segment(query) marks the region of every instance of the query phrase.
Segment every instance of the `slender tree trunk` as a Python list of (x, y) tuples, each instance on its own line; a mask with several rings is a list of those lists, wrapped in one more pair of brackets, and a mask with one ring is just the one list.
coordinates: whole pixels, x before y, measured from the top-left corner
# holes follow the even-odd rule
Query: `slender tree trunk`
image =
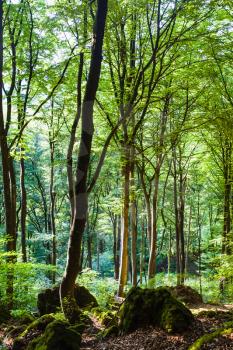
[(97, 252), (96, 250), (97, 258), (97, 266), (96, 268), (99, 273), (100, 271), (100, 246), (99, 235), (97, 231), (96, 240), (96, 248)]
[(122, 216), (118, 215), (116, 217), (116, 247), (115, 258), (114, 262), (115, 262), (114, 274), (114, 278), (117, 280), (119, 280), (119, 276), (120, 258), (120, 254), (121, 236), (121, 217)]
[(129, 199), (130, 187), (130, 165), (129, 161), (130, 157), (130, 150), (127, 142), (124, 146), (124, 156), (122, 169), (123, 181), (123, 196), (124, 194), (123, 203), (122, 219), (121, 236), (121, 245), (120, 268), (119, 281), (118, 292), (118, 296), (123, 298), (124, 292), (124, 288), (127, 283), (128, 275), (128, 250), (129, 228), (129, 203), (130, 197)]
[(21, 233), (21, 240), (22, 258), (23, 262), (27, 262), (27, 258), (26, 239), (26, 226), (27, 206), (27, 194), (25, 184), (25, 165), (24, 158), (20, 158), (20, 180), (21, 200), (21, 209), (20, 213)]
[[(50, 153), (50, 205), (49, 222), (50, 230), (52, 237), (51, 264), (55, 267), (56, 267), (57, 255), (57, 249), (56, 244), (57, 246), (56, 237), (56, 228), (55, 215), (55, 211), (56, 193), (54, 187), (54, 154), (55, 150), (54, 135), (50, 135), (49, 137)], [(54, 285), (56, 281), (56, 273), (54, 270), (52, 273), (52, 281)]]
[(74, 189), (75, 183), (73, 173), (73, 153), (75, 141), (77, 127), (81, 116), (82, 92), (82, 79), (84, 60), (84, 55), (81, 51), (80, 56), (79, 67), (77, 81), (77, 109), (75, 119), (74, 119), (71, 131), (69, 144), (67, 154), (67, 171), (68, 187), (70, 204), (71, 212), (71, 222), (73, 221), (74, 213), (74, 197), (75, 199), (74, 193)]
[(232, 187), (231, 180), (231, 167), (232, 149), (232, 144), (226, 141), (226, 145), (224, 151), (224, 208), (223, 213), (224, 211), (223, 230), (222, 249), (222, 253), (230, 255), (231, 253), (231, 246), (230, 248), (231, 243), (232, 243), (230, 238), (229, 235), (231, 231), (231, 202), (232, 190), (231, 185)]
[(170, 278), (171, 266), (171, 262), (172, 248), (171, 250), (172, 246), (172, 229), (170, 225), (169, 230), (169, 238), (168, 247), (167, 262), (168, 260), (167, 264), (167, 268), (168, 282), (170, 282)]
[(202, 260), (202, 252), (201, 248), (202, 238), (201, 224), (200, 211), (200, 191), (198, 191), (198, 195), (197, 212), (197, 218), (198, 242), (198, 253), (199, 259), (198, 257), (199, 273), (199, 281), (200, 295), (202, 296)]
[(175, 221), (176, 241), (176, 267), (177, 281), (177, 285), (180, 285), (181, 283), (181, 278), (180, 280), (181, 275), (180, 258), (180, 233), (179, 235), (180, 229), (179, 217), (178, 200), (177, 180), (177, 161), (176, 150), (174, 147), (173, 151), (173, 155), (174, 175), (174, 201)]
[[(4, 124), (3, 99), (2, 90), (3, 92), (3, 2), (4, 1), (0, 0), (0, 142), (1, 154), (2, 166), (3, 182), (4, 196), (5, 218), (6, 233), (8, 238), (7, 243), (7, 252), (11, 253), (8, 257), (7, 286), (7, 291), (6, 289), (9, 310), (13, 308), (13, 292), (14, 270), (14, 264), (16, 260), (16, 191), (16, 185), (14, 168), (13, 159), (9, 151), (7, 141), (7, 130)], [(10, 106), (8, 106), (8, 113), (10, 110)]]
[(185, 265), (185, 278), (189, 277), (188, 276), (188, 274), (189, 270), (188, 272), (189, 255), (189, 248), (191, 235), (191, 231), (192, 215), (192, 208), (190, 204), (189, 218), (188, 225), (187, 241), (186, 248)]
[(114, 215), (113, 220), (113, 248), (114, 266), (114, 278), (117, 280), (119, 276), (117, 276), (118, 264), (118, 237), (117, 232), (118, 216), (116, 215)]
[(86, 85), (86, 89), (83, 102), (82, 111), (82, 124), (81, 137), (77, 165), (75, 189), (75, 200), (74, 217), (70, 233), (67, 262), (65, 271), (60, 288), (60, 294), (62, 309), (67, 319), (71, 322), (75, 322), (80, 316), (80, 311), (74, 299), (74, 292), (75, 282), (80, 268), (81, 246), (83, 234), (86, 223), (88, 209), (87, 186), (87, 177), (90, 159), (93, 134), (94, 130), (93, 122), (94, 104), (98, 87), (100, 76), (102, 57), (102, 51), (105, 26), (107, 11), (107, 0), (98, 0), (96, 17), (93, 34), (93, 41), (92, 54), (89, 73)]
[(181, 273), (180, 279), (180, 283), (184, 285), (185, 273), (185, 248), (184, 229), (184, 225), (185, 205), (185, 188), (182, 169), (180, 165), (179, 172), (179, 221), (179, 226), (180, 246), (180, 275)]
[(135, 145), (131, 146), (131, 177), (130, 181), (131, 195), (131, 243), (131, 253), (132, 273), (132, 285), (135, 286), (137, 285), (137, 215), (136, 204), (135, 183), (135, 151), (134, 146)]
[(87, 263), (88, 268), (92, 269), (92, 238), (91, 229), (89, 224), (89, 220), (87, 220), (86, 232), (87, 234)]
[(155, 275), (156, 269), (156, 264), (157, 244), (157, 212), (158, 198), (159, 182), (160, 172), (160, 168), (157, 168), (154, 181), (154, 192), (152, 202), (152, 234), (151, 239), (150, 254), (148, 270), (148, 280), (152, 279)]
[(144, 255), (145, 245), (145, 225), (144, 218), (142, 218), (142, 223), (141, 236), (140, 253), (140, 283), (142, 286), (143, 280), (143, 274), (145, 270), (145, 263), (144, 259), (145, 259)]

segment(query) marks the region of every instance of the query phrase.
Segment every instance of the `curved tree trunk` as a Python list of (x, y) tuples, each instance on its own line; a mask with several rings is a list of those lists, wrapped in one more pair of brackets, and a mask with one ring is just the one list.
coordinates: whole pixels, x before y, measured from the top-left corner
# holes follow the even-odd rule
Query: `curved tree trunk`
[(96, 19), (93, 34), (93, 39), (92, 54), (89, 73), (82, 108), (82, 126), (76, 174), (75, 193), (75, 198), (74, 217), (70, 233), (67, 262), (65, 271), (60, 288), (60, 295), (62, 308), (66, 318), (71, 322), (78, 320), (80, 313), (74, 298), (74, 291), (75, 283), (79, 270), (82, 238), (86, 223), (88, 207), (87, 179), (91, 150), (93, 133), (94, 129), (93, 122), (93, 108), (100, 77), (102, 57), (102, 51), (107, 11), (107, 0), (98, 0)]

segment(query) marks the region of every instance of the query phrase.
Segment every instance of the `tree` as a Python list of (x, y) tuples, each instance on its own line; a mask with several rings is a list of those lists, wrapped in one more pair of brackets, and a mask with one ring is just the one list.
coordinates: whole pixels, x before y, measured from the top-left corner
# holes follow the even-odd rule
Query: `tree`
[(67, 262), (65, 273), (61, 285), (60, 290), (61, 304), (65, 315), (72, 323), (79, 315), (74, 297), (74, 293), (75, 281), (78, 275), (80, 262), (82, 237), (86, 223), (88, 207), (87, 190), (87, 176), (90, 159), (93, 133), (93, 110), (95, 99), (100, 77), (102, 56), (102, 51), (107, 10), (107, 0), (98, 0), (96, 16), (93, 32), (93, 36), (92, 53), (89, 72), (82, 108), (82, 127), (77, 166), (75, 189), (75, 204), (74, 217), (71, 228)]

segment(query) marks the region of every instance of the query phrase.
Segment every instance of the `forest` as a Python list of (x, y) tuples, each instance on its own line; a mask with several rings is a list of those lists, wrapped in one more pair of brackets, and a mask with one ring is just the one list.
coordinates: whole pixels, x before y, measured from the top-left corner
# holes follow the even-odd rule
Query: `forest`
[(0, 0), (0, 350), (7, 350), (164, 350), (233, 349), (233, 77), (233, 2), (229, 0)]

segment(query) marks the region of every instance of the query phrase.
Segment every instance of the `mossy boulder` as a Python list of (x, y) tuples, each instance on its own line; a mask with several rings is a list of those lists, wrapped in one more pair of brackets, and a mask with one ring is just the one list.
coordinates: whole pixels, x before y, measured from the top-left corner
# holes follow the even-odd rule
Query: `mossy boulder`
[(142, 289), (138, 287), (131, 289), (127, 295), (126, 300), (121, 309), (120, 314), (120, 329), (122, 333), (129, 333), (139, 328), (151, 325), (159, 326), (169, 332), (181, 332), (190, 326), (194, 319), (192, 313), (183, 304), (173, 297), (167, 288), (162, 287), (155, 289)]
[(14, 341), (12, 350), (24, 350), (27, 343), (31, 333), (33, 333), (33, 335), (37, 335), (40, 334), (45, 331), (45, 330), (49, 323), (53, 322), (55, 319), (53, 315), (47, 314), (49, 315), (44, 315), (41, 317), (37, 319), (27, 326), (24, 330)]
[(168, 287), (172, 295), (179, 300), (184, 303), (188, 305), (197, 305), (203, 303), (203, 300), (201, 295), (194, 289), (189, 286), (180, 285), (178, 286), (172, 287)]
[(192, 322), (194, 318), (192, 314), (189, 309), (180, 302), (173, 297), (172, 296), (167, 298), (166, 299), (163, 304), (162, 310), (159, 322), (159, 326), (164, 329), (169, 333), (177, 332), (181, 332), (187, 328)]
[(71, 326), (66, 322), (59, 320), (55, 320), (49, 324), (46, 328), (44, 333), (40, 336), (29, 343), (26, 349), (29, 350), (79, 350), (81, 341), (81, 335)]
[[(57, 286), (50, 289), (47, 289), (38, 294), (37, 304), (39, 312), (41, 316), (45, 314), (54, 313), (56, 313), (60, 308), (59, 286)], [(74, 295), (77, 305), (81, 308), (88, 308), (97, 307), (98, 305), (96, 298), (90, 293), (88, 289), (83, 286), (76, 285), (75, 288)]]

